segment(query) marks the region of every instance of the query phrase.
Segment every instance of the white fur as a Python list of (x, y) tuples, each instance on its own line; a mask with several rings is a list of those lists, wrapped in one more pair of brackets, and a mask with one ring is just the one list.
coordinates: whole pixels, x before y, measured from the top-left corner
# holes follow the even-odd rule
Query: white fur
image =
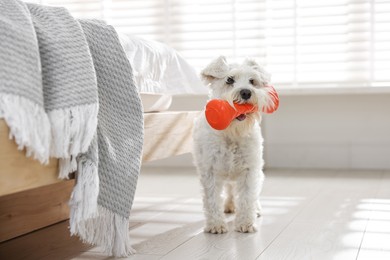
[[(256, 232), (255, 224), (256, 216), (260, 216), (261, 208), (259, 198), (264, 177), (263, 170), (263, 140), (260, 127), (261, 112), (248, 115), (246, 119), (242, 121), (234, 119), (227, 129), (221, 131), (212, 129), (206, 121), (204, 113), (195, 120), (193, 136), (194, 142), (193, 156), (204, 192), (203, 201), (206, 219), (205, 232), (216, 233), (224, 233), (229, 230), (224, 218), (224, 213), (236, 213), (235, 224), (235, 230), (241, 232)], [(224, 57), (219, 57), (203, 70), (201, 74), (203, 79), (210, 86), (210, 99), (224, 99), (231, 103), (235, 102), (256, 104), (260, 108), (269, 105), (270, 98), (267, 91), (263, 87), (269, 83), (269, 76), (256, 62), (249, 60), (240, 65), (228, 65)], [(243, 89), (249, 89), (253, 95), (247, 100), (242, 99), (239, 92)], [(228, 77), (234, 77), (235, 83), (230, 85), (225, 83)], [(225, 196), (222, 195), (225, 189)]]

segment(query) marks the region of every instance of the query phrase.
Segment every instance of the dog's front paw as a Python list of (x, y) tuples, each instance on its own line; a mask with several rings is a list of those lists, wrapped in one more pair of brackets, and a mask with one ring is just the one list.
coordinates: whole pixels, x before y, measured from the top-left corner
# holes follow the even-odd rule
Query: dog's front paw
[(215, 234), (222, 234), (228, 232), (228, 227), (226, 223), (222, 221), (220, 222), (206, 225), (205, 229), (204, 230), (205, 232)]
[(252, 233), (257, 231), (257, 230), (256, 226), (252, 223), (237, 223), (235, 226), (235, 230), (239, 232), (246, 233)]

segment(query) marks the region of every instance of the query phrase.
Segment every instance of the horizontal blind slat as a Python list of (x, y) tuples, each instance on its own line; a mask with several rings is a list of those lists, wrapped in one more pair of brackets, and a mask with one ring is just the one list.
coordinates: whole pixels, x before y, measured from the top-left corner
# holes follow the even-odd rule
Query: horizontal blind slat
[(263, 62), (273, 75), (274, 82), (290, 86), (299, 85), (338, 86), (347, 86), (355, 84), (379, 85), (390, 84), (390, 21), (390, 2), (386, 0), (276, 0), (272, 1), (246, 0), (196, 0), (171, 0), (167, 1), (151, 0), (31, 0), (31, 1), (51, 5), (64, 6), (77, 17), (88, 18), (105, 18), (120, 32), (141, 37), (146, 39), (161, 41), (169, 44), (179, 52), (192, 64), (199, 69), (203, 67), (213, 58), (219, 55), (225, 55), (233, 60), (249, 57), (254, 57)]

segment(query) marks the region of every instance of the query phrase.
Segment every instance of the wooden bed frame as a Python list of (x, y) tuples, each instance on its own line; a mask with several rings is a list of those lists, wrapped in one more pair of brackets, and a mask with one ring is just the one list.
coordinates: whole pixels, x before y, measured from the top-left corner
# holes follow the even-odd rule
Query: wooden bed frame
[[(52, 158), (49, 164), (45, 166), (34, 160), (25, 156), (25, 151), (19, 151), (14, 141), (9, 139), (9, 130), (4, 120), (0, 120), (0, 242), (13, 238), (69, 218), (68, 201), (75, 182), (74, 179), (60, 181), (57, 177), (58, 160)], [(161, 159), (190, 152), (192, 141), (191, 135), (193, 120), (200, 112), (196, 111), (175, 112), (144, 113), (145, 138), (142, 158), (143, 162)]]

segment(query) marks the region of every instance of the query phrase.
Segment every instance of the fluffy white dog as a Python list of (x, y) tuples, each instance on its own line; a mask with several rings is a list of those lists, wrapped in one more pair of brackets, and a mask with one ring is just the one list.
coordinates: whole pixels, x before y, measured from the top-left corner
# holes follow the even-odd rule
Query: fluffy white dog
[[(206, 219), (205, 232), (218, 234), (228, 232), (228, 227), (223, 214), (236, 212), (235, 225), (235, 230), (241, 232), (256, 232), (255, 219), (262, 213), (259, 198), (264, 178), (263, 170), (263, 140), (259, 124), (261, 112), (251, 114), (241, 115), (234, 119), (227, 129), (218, 131), (210, 127), (206, 120), (204, 113), (196, 119), (193, 132), (194, 146), (193, 156), (203, 189), (203, 201)], [(208, 65), (200, 74), (210, 88), (209, 99), (223, 99), (231, 103), (250, 103), (261, 107), (266, 106), (272, 101), (264, 87), (269, 83), (269, 75), (255, 61), (247, 60), (240, 64), (227, 64), (225, 57), (219, 57)]]

